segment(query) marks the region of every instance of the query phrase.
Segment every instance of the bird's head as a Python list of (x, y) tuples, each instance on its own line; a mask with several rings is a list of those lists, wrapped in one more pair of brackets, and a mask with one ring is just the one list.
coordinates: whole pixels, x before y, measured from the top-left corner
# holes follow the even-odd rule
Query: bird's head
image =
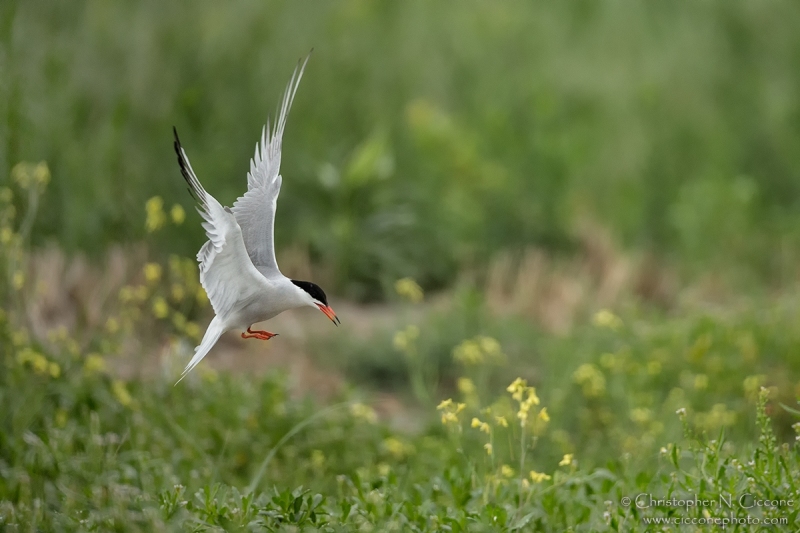
[(318, 308), (321, 311), (336, 325), (341, 323), (333, 309), (328, 305), (327, 298), (323, 290), (317, 285), (311, 282), (294, 280), (290, 280), (294, 285), (300, 289), (301, 296), (307, 305)]

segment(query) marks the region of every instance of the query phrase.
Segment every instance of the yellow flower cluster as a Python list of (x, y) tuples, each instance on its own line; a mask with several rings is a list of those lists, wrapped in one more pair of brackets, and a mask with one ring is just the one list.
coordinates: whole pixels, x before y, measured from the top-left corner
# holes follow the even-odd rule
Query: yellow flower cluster
[(465, 365), (477, 365), (485, 363), (492, 363), (501, 364), (505, 362), (506, 358), (498, 341), (491, 337), (483, 336), (479, 336), (472, 339), (465, 340), (453, 349), (453, 358), (458, 362)]
[(154, 232), (161, 228), (166, 223), (166, 216), (163, 210), (163, 199), (159, 196), (155, 196), (146, 201), (145, 205), (146, 215), (145, 227), (147, 232), (150, 233)]
[(482, 421), (476, 417), (473, 417), (471, 423), (471, 428), (479, 428), (480, 431), (487, 434), (491, 434), (491, 429), (488, 423)]
[(415, 447), (411, 444), (403, 441), (395, 437), (388, 437), (383, 442), (383, 448), (396, 459), (401, 459), (410, 455), (416, 451)]
[(743, 387), (746, 398), (751, 401), (755, 401), (758, 399), (759, 391), (762, 386), (766, 381), (766, 376), (762, 374), (748, 376), (743, 383)]
[[(145, 207), (146, 215), (145, 224), (145, 228), (148, 233), (155, 232), (164, 226), (167, 221), (167, 215), (164, 210), (164, 204), (163, 199), (159, 196), (155, 196), (146, 201)], [(170, 218), (175, 225), (179, 225), (184, 222), (186, 215), (185, 211), (180, 204), (174, 204), (170, 211)]]
[(696, 413), (695, 418), (695, 423), (699, 428), (704, 429), (710, 432), (717, 431), (723, 427), (728, 427), (736, 424), (737, 415), (736, 411), (729, 410), (725, 404), (719, 403), (712, 406), (711, 410), (706, 413)]
[(405, 329), (396, 332), (393, 339), (393, 345), (396, 350), (407, 354), (412, 356), (415, 352), (415, 342), (419, 336), (419, 328), (414, 325), (409, 325)]
[(409, 277), (396, 280), (394, 287), (397, 294), (411, 303), (420, 303), (424, 298), (424, 293), (421, 287), (417, 283), (416, 281)]
[(128, 391), (126, 386), (124, 382), (120, 380), (114, 380), (112, 384), (112, 392), (117, 400), (120, 404), (127, 407), (132, 405), (133, 401), (132, 397)]
[(46, 186), (50, 181), (51, 175), (49, 168), (46, 162), (33, 163), (25, 162), (21, 162), (14, 166), (11, 172), (11, 177), (22, 189), (29, 190), (37, 189), (35, 190), (43, 191)]
[(451, 399), (446, 399), (437, 406), (437, 410), (441, 411), (441, 420), (443, 425), (454, 424), (458, 424), (459, 420), (458, 416), (466, 407), (466, 403), (456, 403)]
[[(520, 426), (525, 427), (527, 424), (531, 407), (536, 406), (540, 404), (540, 400), (536, 393), (535, 388), (527, 386), (527, 381), (518, 377), (507, 387), (507, 391), (511, 394), (513, 399), (519, 403), (519, 409), (517, 413), (517, 417), (520, 421)], [(545, 409), (543, 409), (544, 415), (540, 413), (539, 418), (543, 421), (550, 421)]]
[(373, 408), (365, 404), (358, 402), (356, 402), (350, 405), (350, 412), (353, 417), (359, 419), (366, 421), (372, 424), (376, 423), (378, 419), (377, 414)]
[(541, 483), (548, 480), (552, 479), (550, 475), (534, 471), (530, 471), (529, 475), (533, 483)]
[(592, 321), (595, 326), (602, 328), (606, 328), (615, 331), (619, 330), (623, 325), (623, 321), (616, 315), (608, 309), (602, 309), (594, 314)]
[(559, 463), (559, 466), (568, 466), (572, 464), (573, 460), (573, 454), (565, 454), (562, 459)]
[(606, 388), (606, 380), (601, 370), (592, 364), (587, 363), (580, 366), (573, 374), (573, 378), (576, 383), (582, 387), (583, 392), (586, 397), (598, 397), (604, 395)]
[(88, 374), (99, 373), (104, 372), (106, 368), (106, 364), (104, 359), (100, 355), (96, 353), (92, 353), (87, 355), (84, 361), (84, 371)]
[(49, 375), (53, 378), (58, 378), (61, 373), (61, 367), (55, 362), (49, 361), (45, 356), (29, 347), (26, 347), (17, 352), (16, 359), (19, 364), (23, 366), (29, 364), (36, 374)]
[(459, 391), (465, 396), (471, 396), (476, 392), (476, 388), (474, 382), (470, 378), (464, 377), (459, 377), (457, 380), (457, 387)]

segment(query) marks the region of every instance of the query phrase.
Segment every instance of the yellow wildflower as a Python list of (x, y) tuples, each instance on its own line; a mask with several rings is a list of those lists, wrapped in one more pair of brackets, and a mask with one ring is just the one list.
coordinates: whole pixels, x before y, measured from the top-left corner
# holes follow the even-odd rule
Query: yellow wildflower
[(406, 353), (410, 355), (413, 351), (413, 344), (419, 335), (419, 328), (414, 325), (409, 325), (403, 330), (397, 331), (393, 339), (393, 344), (396, 350)]
[(528, 395), (527, 402), (532, 405), (538, 405), (540, 404), (540, 400), (537, 395), (534, 387), (528, 387), (527, 389)]
[(496, 416), (495, 419), (498, 424), (499, 425), (503, 427), (508, 427), (508, 423), (507, 419), (503, 416)]
[(540, 483), (551, 479), (550, 475), (534, 471), (530, 471), (530, 476), (531, 480), (535, 483)]
[(630, 415), (631, 420), (637, 423), (641, 424), (645, 424), (650, 421), (652, 417), (650, 409), (644, 408), (635, 408), (631, 410)]
[(515, 473), (514, 469), (508, 465), (505, 464), (501, 466), (501, 473), (504, 477), (509, 478), (514, 477)]
[(350, 405), (350, 411), (353, 417), (361, 419), (373, 424), (377, 422), (377, 414), (372, 407), (359, 402), (356, 402)]
[(166, 216), (163, 210), (163, 200), (158, 195), (149, 199), (146, 203), (145, 210), (146, 208), (146, 218), (145, 227), (148, 233), (151, 233), (161, 228), (164, 224), (166, 220)]
[(478, 364), (484, 362), (483, 354), (478, 344), (471, 340), (465, 340), (453, 350), (453, 358), (457, 361), (463, 364)]
[(704, 374), (697, 374), (694, 379), (694, 388), (698, 390), (706, 389), (708, 386), (708, 376)]
[(594, 314), (593, 321), (594, 326), (611, 329), (613, 332), (619, 329), (624, 325), (621, 319), (608, 309), (603, 309)]
[(446, 425), (449, 424), (458, 424), (458, 414), (465, 409), (466, 405), (465, 403), (454, 403), (451, 398), (441, 402), (437, 408), (437, 410), (442, 411), (441, 418), (442, 424)]
[(184, 331), (187, 336), (192, 339), (199, 340), (200, 338), (200, 328), (196, 323), (192, 322), (187, 322), (185, 326)]
[(40, 162), (34, 167), (33, 174), (34, 181), (39, 187), (43, 189), (49, 182), (51, 176), (49, 168), (46, 162)]
[(152, 309), (154, 317), (161, 319), (166, 318), (169, 314), (169, 307), (166, 301), (163, 297), (159, 296), (153, 299)]
[(32, 365), (35, 372), (39, 374), (43, 374), (47, 372), (49, 365), (47, 359), (42, 355), (38, 353), (34, 353), (32, 360)]
[(162, 272), (162, 268), (160, 264), (151, 262), (146, 264), (143, 269), (146, 281), (150, 283), (154, 283), (160, 280)]
[(133, 400), (129, 392), (128, 391), (124, 382), (120, 380), (115, 380), (112, 384), (112, 391), (114, 395), (121, 405), (126, 406), (130, 406)]
[(540, 410), (540, 411), (538, 415), (538, 418), (544, 422), (546, 422), (545, 423), (550, 421), (550, 418), (547, 412), (547, 408), (545, 407)]
[(466, 365), (476, 365), (486, 362), (501, 363), (505, 361), (505, 356), (502, 352), (499, 342), (493, 338), (485, 336), (479, 336), (472, 339), (465, 340), (453, 349), (453, 357), (456, 361)]
[(424, 293), (420, 286), (411, 278), (407, 277), (397, 280), (395, 283), (395, 290), (397, 294), (412, 303), (418, 303), (422, 301), (424, 297)]
[(134, 299), (134, 295), (133, 288), (129, 286), (125, 286), (120, 289), (119, 295), (119, 299), (121, 303), (128, 303)]
[(473, 418), (471, 422), (471, 428), (479, 428), (480, 431), (490, 435), (491, 429), (488, 423), (482, 421), (477, 418)]
[(760, 388), (766, 381), (766, 375), (760, 374), (748, 376), (743, 383), (743, 388), (746, 398), (751, 401), (755, 401), (757, 399)]
[(437, 410), (441, 410), (448, 409), (452, 404), (453, 406), (453, 401), (451, 398), (447, 398), (449, 399), (444, 400), (437, 406)]
[(472, 380), (466, 377), (460, 377), (457, 381), (457, 387), (459, 391), (463, 394), (467, 396), (476, 392), (476, 388)]
[(174, 224), (179, 225), (183, 223), (185, 219), (185, 211), (180, 204), (174, 204), (172, 207), (170, 212), (171, 218)]
[(497, 340), (491, 337), (485, 336), (479, 336), (477, 340), (482, 350), (486, 356), (490, 357), (502, 357), (502, 352), (500, 344)]
[(565, 454), (562, 459), (559, 463), (559, 466), (567, 466), (572, 464), (573, 458), (573, 454)]
[(320, 450), (316, 449), (311, 452), (310, 462), (315, 469), (322, 469), (325, 463), (325, 458), (324, 453)]
[(185, 291), (183, 286), (177, 283), (173, 283), (171, 286), (171, 295), (172, 299), (176, 302), (181, 302), (185, 295)]
[(587, 363), (580, 366), (573, 374), (574, 381), (581, 386), (586, 397), (597, 397), (603, 395), (606, 389), (606, 381), (602, 371), (592, 364)]
[(527, 381), (519, 377), (507, 387), (507, 392), (511, 393), (513, 399), (518, 401), (522, 401), (523, 394), (527, 386)]
[(206, 306), (209, 302), (207, 294), (204, 288), (199, 284), (196, 291), (196, 299), (198, 303), (202, 306)]
[(51, 176), (49, 168), (45, 161), (35, 164), (27, 162), (20, 162), (12, 168), (11, 175), (13, 180), (18, 183), (20, 187), (27, 190), (33, 187), (43, 190), (49, 181)]
[(411, 444), (405, 443), (394, 437), (389, 437), (383, 441), (383, 446), (388, 453), (397, 459), (401, 459), (406, 456), (414, 452), (415, 448)]
[(493, 447), (491, 443), (487, 443), (485, 444), (484, 445), (484, 450), (485, 448), (487, 454), (491, 456), (493, 453)]
[(117, 319), (113, 317), (109, 317), (105, 325), (106, 330), (111, 334), (115, 334), (119, 329), (119, 323)]
[(99, 354), (95, 353), (90, 353), (86, 358), (84, 362), (84, 372), (91, 373), (102, 372), (106, 369), (106, 365), (105, 361)]
[(174, 326), (178, 331), (182, 331), (185, 327), (187, 322), (186, 318), (183, 314), (179, 312), (175, 312), (172, 316), (172, 321)]

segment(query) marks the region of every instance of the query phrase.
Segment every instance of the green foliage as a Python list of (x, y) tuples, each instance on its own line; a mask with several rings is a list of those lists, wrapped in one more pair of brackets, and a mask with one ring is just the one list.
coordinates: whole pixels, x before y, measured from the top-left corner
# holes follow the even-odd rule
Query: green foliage
[[(74, 531), (350, 531), (359, 529), (431, 531), (582, 531), (649, 530), (653, 519), (786, 520), (775, 524), (798, 523), (800, 447), (781, 443), (773, 433), (767, 389), (761, 389), (756, 406), (758, 426), (735, 432), (736, 438), (696, 436), (693, 413), (663, 415), (684, 422), (684, 438), (670, 430), (661, 436), (661, 453), (639, 448), (640, 460), (584, 445), (558, 461), (549, 459), (548, 426), (572, 415), (518, 380), (506, 393), (495, 392), (490, 413), (479, 403), (458, 404), (443, 402), (444, 427), (434, 417), (420, 434), (403, 434), (377, 423), (371, 409), (352, 400), (321, 411), (312, 401), (292, 399), (281, 377), (252, 380), (217, 374), (194, 375), (176, 387), (160, 379), (121, 381), (87, 366), (87, 358), (72, 349), (70, 339), (61, 337), (44, 344), (30, 341), (4, 317), (0, 325), (3, 370), (0, 374), (0, 520), (7, 531), (59, 530)], [(665, 499), (733, 499), (733, 509), (626, 505), (623, 500), (643, 494)], [(631, 431), (621, 414), (607, 421), (612, 430)], [(796, 502), (774, 508), (755, 505), (762, 500)], [(495, 417), (508, 405), (514, 405), (503, 426)], [(471, 411), (490, 423), (470, 422)], [(524, 409), (529, 423), (524, 424), (515, 410)], [(553, 422), (540, 414), (549, 407)], [(495, 444), (487, 455), (486, 438)], [(757, 525), (737, 529), (757, 532)]]
[[(783, 281), (800, 250), (798, 124), (800, 10), (794, 2), (718, 1), (686, 4), (470, 3), (468, 7), (424, 2), (378, 3), (344, 0), (320, 7), (312, 1), (198, 3), (165, 5), (155, 2), (56, 5), (45, 0), (6, 0), (0, 14), (0, 176), (20, 160), (47, 160), (54, 170), (54, 191), (34, 232), (38, 243), (53, 237), (68, 248), (98, 252), (110, 242), (136, 240), (144, 236), (142, 202), (155, 195), (190, 206), (172, 154), (170, 126), (177, 125), (198, 174), (213, 194), (229, 205), (243, 190), (247, 162), (262, 125), (275, 107), (296, 59), (315, 49), (289, 120), (283, 158), (284, 184), (276, 229), (279, 250), (292, 245), (329, 270), (338, 290), (356, 298), (373, 298), (398, 277), (412, 276), (427, 288), (447, 285), (461, 268), (481, 267), (494, 251), (538, 246), (560, 251), (573, 247), (577, 228), (588, 223), (608, 227), (620, 241), (677, 258), (689, 273), (721, 266), (762, 279)], [(199, 247), (202, 232), (192, 212), (188, 231), (169, 229), (157, 243), (162, 250), (188, 255)]]
[[(596, 312), (591, 323), (564, 338), (540, 334), (536, 359), (530, 359), (521, 330), (499, 328), (472, 293), (462, 298), (455, 316), (443, 312), (428, 325), (401, 329), (391, 346), (370, 349), (398, 351), (419, 403), (415, 430), (405, 431), (384, 424), (355, 388), (325, 405), (292, 394), (284, 376), (250, 377), (216, 373), (203, 364), (176, 387), (173, 383), (188, 353), (185, 337), (191, 333), (187, 323), (175, 323), (173, 305), (198, 305), (167, 301), (176, 284), (190, 291), (185, 262), (172, 258), (171, 265), (146, 264), (144, 284), (121, 291), (119, 312), (97, 331), (81, 331), (81, 342), (62, 328), (38, 339), (24, 323), (24, 299), (16, 299), (0, 316), (0, 522), (8, 531), (352, 531), (356, 529), (430, 531), (646, 531), (658, 520), (694, 520), (693, 524), (733, 524), (755, 532), (762, 524), (797, 525), (799, 509), (800, 425), (791, 406), (776, 412), (771, 399), (794, 405), (797, 370), (790, 356), (799, 341), (785, 324), (797, 322), (796, 309), (781, 306), (725, 318), (704, 314), (675, 319)], [(122, 379), (111, 370), (125, 340), (159, 331), (172, 332), (160, 376)], [(2, 263), (9, 266), (28, 260), (28, 250), (11, 229), (12, 246), (3, 248)], [(639, 504), (642, 494), (669, 501), (696, 498), (717, 502), (716, 507)], [(405, 280), (395, 288), (414, 307), (425, 295), (411, 280)], [(429, 401), (457, 377), (455, 391), (436, 408)], [(507, 385), (509, 372), (526, 374)], [(15, 270), (6, 268), (10, 284), (17, 278)], [(427, 357), (450, 346), (439, 359)], [(23, 278), (18, 294), (29, 294)]]

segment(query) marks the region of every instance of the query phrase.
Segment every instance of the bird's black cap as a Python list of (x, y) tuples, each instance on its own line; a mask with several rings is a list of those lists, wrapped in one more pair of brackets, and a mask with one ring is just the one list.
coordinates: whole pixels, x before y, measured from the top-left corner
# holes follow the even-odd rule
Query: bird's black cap
[(311, 282), (294, 280), (292, 278), (291, 282), (305, 291), (313, 298), (322, 303), (326, 306), (328, 306), (327, 298), (323, 290), (317, 285)]

